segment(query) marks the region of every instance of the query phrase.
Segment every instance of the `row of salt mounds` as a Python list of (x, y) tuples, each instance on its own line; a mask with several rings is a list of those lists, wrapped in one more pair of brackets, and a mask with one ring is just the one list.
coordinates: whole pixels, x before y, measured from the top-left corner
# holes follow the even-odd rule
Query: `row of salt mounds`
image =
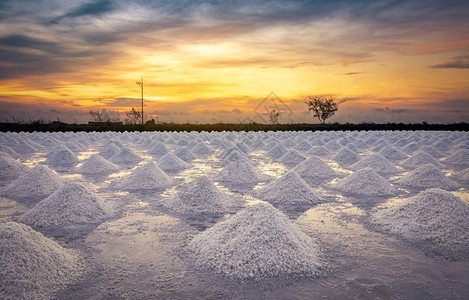
[(399, 171), (395, 165), (390, 161), (381, 155), (376, 153), (370, 155), (363, 158), (359, 161), (350, 167), (354, 170), (359, 170), (368, 167), (374, 169), (378, 174), (383, 175), (395, 174)]
[(119, 181), (115, 184), (117, 188), (128, 190), (156, 189), (166, 188), (171, 185), (173, 181), (167, 174), (152, 161), (150, 161), (143, 165), (138, 167), (130, 174), (124, 177)]
[(231, 184), (254, 184), (263, 181), (267, 180), (269, 177), (263, 174), (259, 174), (252, 164), (246, 160), (238, 160), (230, 163), (222, 169), (219, 173), (215, 175), (215, 181), (221, 182), (225, 182)]
[(57, 173), (46, 166), (42, 165), (38, 165), (28, 170), (3, 189), (2, 194), (12, 197), (16, 199), (23, 198), (45, 198), (54, 192), (64, 184), (65, 180), (57, 174)]
[(109, 158), (109, 160), (116, 164), (135, 164), (143, 160), (142, 159), (142, 158), (132, 150), (128, 148), (123, 148), (117, 153), (116, 153)]
[(465, 149), (461, 149), (457, 151), (448, 156), (442, 160), (445, 164), (453, 166), (464, 167), (469, 167), (469, 150)]
[(54, 241), (35, 231), (26, 225), (14, 222), (0, 223), (0, 299), (51, 299), (54, 293), (71, 283), (80, 276), (84, 268), (83, 263), (79, 256), (70, 250), (67, 250)]
[(169, 152), (163, 156), (157, 163), (158, 167), (165, 171), (170, 172), (177, 172), (184, 169), (190, 168), (192, 165), (189, 163), (183, 160), (171, 152)]
[(275, 205), (284, 204), (316, 204), (322, 200), (322, 197), (310, 186), (294, 171), (290, 171), (278, 179), (270, 183), (256, 192), (257, 197), (261, 199), (269, 202)]
[(73, 152), (66, 147), (62, 145), (60, 145), (56, 147), (47, 155), (47, 158), (45, 162), (46, 164), (52, 167), (72, 167), (78, 164), (79, 160)]
[[(37, 151), (31, 144), (27, 143), (24, 141), (20, 141), (12, 150), (21, 155), (26, 155), (36, 153)], [(39, 147), (39, 145), (36, 146)]]
[(178, 192), (167, 199), (163, 200), (162, 205), (172, 211), (182, 214), (189, 214), (193, 215), (206, 214), (217, 214), (226, 212), (228, 207), (231, 205), (231, 199), (222, 191), (206, 176), (199, 176), (192, 181), (184, 184), (178, 191)]
[(291, 169), (303, 178), (309, 180), (313, 182), (318, 182), (330, 180), (336, 177), (337, 173), (326, 163), (317, 156), (313, 156), (299, 164), (295, 168)]
[(7, 179), (16, 178), (28, 170), (27, 166), (19, 162), (8, 155), (6, 154), (0, 153), (0, 179)]
[(77, 172), (81, 174), (92, 175), (96, 174), (99, 175), (115, 172), (121, 169), (117, 165), (109, 161), (98, 154), (94, 154), (84, 161), (80, 167), (78, 167)]
[(447, 191), (437, 188), (432, 188), (421, 192), (415, 196), (409, 198), (398, 204), (378, 210), (372, 213), (371, 222), (395, 234), (399, 235), (412, 242), (419, 243), (431, 243), (431, 247), (440, 255), (453, 259), (457, 259), (461, 257), (467, 257), (469, 253), (469, 206), (458, 197)]
[(213, 268), (216, 272), (232, 278), (260, 280), (273, 277), (300, 276), (319, 276), (321, 269), (320, 251), (316, 242), (292, 224), (287, 217), (268, 203), (262, 202), (247, 207), (227, 220), (217, 224), (194, 237), (188, 248), (195, 253), (194, 259), (196, 266), (200, 268)]
[(337, 183), (332, 186), (333, 188), (343, 192), (344, 193), (353, 195), (376, 196), (391, 196), (397, 194), (397, 189), (390, 184), (387, 180), (383, 178), (379, 175), (371, 168), (364, 168), (353, 173), (347, 176)]
[(425, 189), (434, 187), (435, 188), (439, 188), (451, 190), (455, 189), (459, 186), (454, 181), (444, 175), (438, 168), (431, 164), (426, 164), (406, 174), (397, 180), (396, 179), (396, 183), (410, 187), (414, 188)]
[(48, 232), (57, 232), (71, 234), (79, 233), (95, 225), (100, 224), (103, 220), (109, 216), (110, 212), (101, 198), (80, 183), (68, 183), (61, 187), (47, 198), (42, 200), (33, 208), (20, 217), (20, 221), (40, 231), (44, 230)]

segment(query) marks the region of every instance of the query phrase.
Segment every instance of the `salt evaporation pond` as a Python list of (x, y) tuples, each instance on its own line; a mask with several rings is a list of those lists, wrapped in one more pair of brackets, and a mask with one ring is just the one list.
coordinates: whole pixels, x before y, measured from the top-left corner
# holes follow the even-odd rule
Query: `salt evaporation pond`
[[(26, 299), (419, 299), (469, 299), (468, 162), (469, 134), (464, 132), (384, 131), (358, 132), (152, 132), (0, 133), (0, 153), (2, 172), (0, 178), (0, 275), (0, 298), (22, 297)], [(65, 155), (51, 155), (55, 149), (68, 149)]]

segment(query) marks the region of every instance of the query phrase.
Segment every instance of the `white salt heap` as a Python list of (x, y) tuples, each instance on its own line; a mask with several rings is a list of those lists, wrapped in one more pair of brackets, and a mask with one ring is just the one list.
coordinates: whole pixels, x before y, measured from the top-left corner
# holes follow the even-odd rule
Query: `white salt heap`
[(317, 204), (323, 198), (294, 171), (290, 171), (278, 179), (270, 183), (264, 187), (256, 191), (257, 197), (273, 204)]
[(130, 190), (153, 189), (158, 189), (165, 188), (171, 185), (173, 181), (167, 174), (152, 161), (151, 161), (137, 168), (130, 174), (126, 176), (120, 181), (116, 183), (116, 186), (121, 189)]
[(158, 167), (165, 171), (176, 172), (185, 169), (189, 168), (192, 166), (190, 163), (186, 162), (171, 152), (169, 152), (163, 156), (157, 163)]
[(457, 188), (459, 185), (449, 178), (444, 175), (438, 168), (431, 164), (426, 164), (415, 169), (401, 177), (396, 182), (403, 185), (410, 187), (422, 189), (432, 188), (432, 187), (445, 189), (452, 190)]
[(208, 147), (206, 143), (202, 142), (198, 144), (191, 150), (194, 154), (203, 155), (209, 155), (213, 153), (213, 151)]
[(118, 166), (102, 157), (98, 154), (92, 154), (89, 158), (85, 160), (81, 166), (77, 168), (77, 172), (81, 174), (87, 174), (91, 175), (96, 174), (102, 174), (115, 172), (119, 170), (119, 166)]
[(156, 156), (162, 156), (169, 152), (169, 151), (165, 145), (160, 142), (156, 142), (153, 147), (147, 152), (150, 154)]
[(364, 168), (369, 167), (375, 170), (378, 174), (382, 175), (393, 174), (399, 172), (399, 171), (393, 163), (381, 155), (376, 153), (365, 157), (350, 167), (354, 170), (359, 170)]
[(346, 146), (339, 151), (337, 153), (333, 158), (333, 160), (334, 160), (340, 164), (346, 165), (350, 165), (355, 163), (360, 160), (360, 156), (358, 154), (351, 150)]
[(72, 167), (78, 164), (79, 160), (73, 152), (66, 147), (62, 145), (59, 145), (54, 148), (47, 156), (48, 156), (45, 162), (48, 165), (54, 167)]
[(432, 164), (437, 167), (441, 168), (441, 164), (432, 156), (426, 152), (422, 151), (417, 151), (416, 153), (407, 159), (401, 162), (401, 166), (405, 167), (406, 168), (416, 168), (426, 164)]
[(6, 154), (0, 153), (0, 179), (15, 178), (16, 178), (28, 170), (29, 168), (25, 165), (19, 162), (8, 155)]
[(397, 194), (397, 189), (392, 186), (388, 181), (376, 173), (373, 169), (369, 168), (364, 168), (349, 175), (337, 183), (332, 187), (347, 194), (357, 195), (372, 196), (389, 196)]
[(303, 178), (311, 179), (311, 181), (320, 181), (329, 180), (335, 178), (337, 174), (331, 167), (317, 156), (312, 156), (298, 165), (292, 169), (294, 171)]
[(287, 151), (283, 146), (279, 144), (267, 152), (266, 155), (274, 159), (277, 159), (283, 156)]
[(467, 184), (469, 184), (469, 168), (464, 169), (452, 175), (452, 177), (456, 178), (458, 180), (465, 182)]
[(67, 183), (45, 199), (41, 200), (36, 206), (21, 216), (20, 221), (33, 227), (48, 230), (61, 230), (72, 233), (88, 228), (89, 226), (98, 224), (109, 215), (109, 210), (102, 199), (83, 185), (79, 183)]
[(243, 153), (235, 149), (236, 150), (231, 151), (231, 153), (223, 159), (222, 164), (224, 166), (234, 161), (243, 160), (249, 160), (249, 158)]
[(237, 184), (247, 184), (256, 183), (265, 180), (266, 176), (259, 174), (251, 164), (246, 160), (238, 160), (230, 163), (215, 176), (215, 181), (226, 182)]
[(20, 141), (16, 146), (11, 149), (17, 153), (23, 155), (32, 154), (39, 150), (33, 148), (31, 145), (23, 141)]
[(16, 198), (27, 198), (31, 197), (36, 198), (41, 198), (49, 196), (51, 194), (64, 184), (64, 179), (62, 178), (55, 172), (46, 166), (42, 165), (38, 165), (33, 168), (29, 169), (23, 174), (21, 175), (4, 189), (2, 194)]
[(389, 160), (393, 161), (402, 160), (408, 158), (408, 156), (399, 150), (391, 146), (386, 146), (380, 150), (379, 153), (381, 155)]
[(202, 268), (210, 268), (228, 277), (243, 279), (261, 280), (265, 278), (295, 276), (318, 276), (321, 271), (320, 251), (316, 242), (297, 228), (295, 225), (291, 224), (287, 217), (268, 203), (261, 202), (247, 207), (227, 220), (217, 224), (194, 237), (188, 247), (194, 254), (194, 260), (197, 267)]
[(322, 146), (313, 146), (308, 152), (308, 154), (313, 155), (322, 156), (326, 156), (330, 154), (330, 151), (325, 148)]
[(134, 164), (139, 162), (143, 159), (142, 158), (132, 150), (128, 148), (123, 148), (117, 153), (110, 157), (110, 159), (113, 163), (120, 164)]
[(469, 150), (467, 149), (460, 149), (443, 159), (444, 163), (449, 165), (461, 167), (469, 167)]
[(71, 251), (65, 249), (54, 241), (33, 230), (28, 226), (14, 222), (8, 222), (4, 223), (0, 223), (0, 299), (51, 299), (54, 293), (71, 283), (82, 274), (83, 267), (83, 262), (78, 255)]
[(297, 151), (293, 150), (290, 150), (282, 156), (279, 160), (283, 163), (289, 165), (296, 165), (304, 161), (306, 158), (300, 155)]
[(163, 206), (177, 213), (186, 214), (216, 214), (225, 212), (231, 201), (229, 197), (222, 191), (206, 176), (199, 176), (194, 180), (183, 185), (176, 194), (166, 199), (162, 202)]
[(187, 162), (190, 162), (197, 158), (186, 146), (184, 146), (179, 148), (174, 151), (174, 154), (183, 160)]
[(374, 212), (371, 217), (371, 222), (392, 233), (399, 235), (408, 240), (415, 243), (425, 243), (430, 244), (438, 254), (451, 258), (456, 259), (462, 256), (467, 257), (469, 253), (469, 205), (448, 191), (437, 188), (432, 188), (421, 192), (417, 195), (409, 198), (398, 204), (381, 209)]
[(114, 144), (112, 143), (105, 146), (103, 146), (103, 148), (99, 153), (100, 156), (107, 158), (109, 158), (118, 153), (122, 150)]

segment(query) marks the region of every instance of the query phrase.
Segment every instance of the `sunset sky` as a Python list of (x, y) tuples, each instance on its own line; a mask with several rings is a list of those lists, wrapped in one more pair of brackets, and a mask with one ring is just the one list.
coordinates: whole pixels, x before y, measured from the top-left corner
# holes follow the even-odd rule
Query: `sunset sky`
[(145, 87), (145, 113), (161, 122), (188, 122), (195, 123), (268, 121), (267, 113), (274, 108), (281, 111), (280, 122), (316, 122), (308, 112), (304, 100), (306, 96), (329, 96), (345, 101), (330, 122), (423, 122), (436, 123), (469, 122), (469, 1), (347, 1), (232, 1), (112, 1), (108, 0), (88, 1), (35, 1), (0, 1), (0, 121), (45, 119), (79, 123), (90, 121), (89, 110), (106, 109), (112, 112), (121, 112), (140, 107), (140, 90), (135, 82), (143, 76)]

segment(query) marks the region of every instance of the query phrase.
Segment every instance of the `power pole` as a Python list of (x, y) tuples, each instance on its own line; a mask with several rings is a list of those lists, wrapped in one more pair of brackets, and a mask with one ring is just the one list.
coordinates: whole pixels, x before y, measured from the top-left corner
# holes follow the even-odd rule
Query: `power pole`
[(141, 90), (141, 111), (142, 125), (144, 125), (144, 121), (143, 106), (143, 77), (141, 77), (141, 81), (137, 81), (136, 84), (140, 86)]

